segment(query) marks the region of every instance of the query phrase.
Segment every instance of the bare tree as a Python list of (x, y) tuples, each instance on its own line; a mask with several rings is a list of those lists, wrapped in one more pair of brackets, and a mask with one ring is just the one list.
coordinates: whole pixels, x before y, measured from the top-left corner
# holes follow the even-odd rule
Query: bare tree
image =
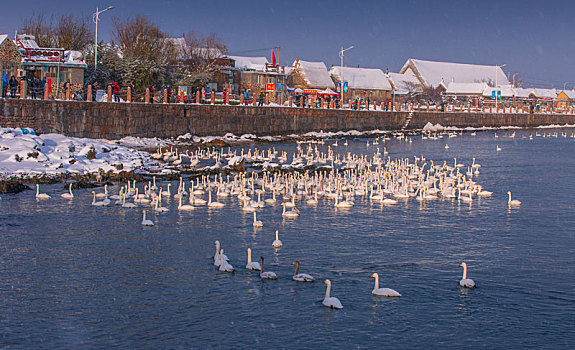
[(62, 15), (59, 20), (58, 24), (54, 28), (54, 33), (57, 39), (57, 46), (72, 50), (76, 50), (83, 51), (90, 45), (93, 33), (91, 29), (90, 23), (87, 17), (82, 18), (71, 15)]
[(124, 20), (117, 17), (113, 18), (114, 27), (113, 32), (114, 43), (119, 46), (124, 56), (132, 56), (141, 59), (149, 60), (158, 63), (164, 63), (168, 58), (173, 57), (173, 45), (170, 41), (166, 40), (166, 35), (160, 30), (161, 29), (144, 16), (139, 15), (134, 18)]
[(27, 34), (34, 35), (37, 42), (39, 46), (44, 47), (53, 47), (57, 46), (58, 41), (55, 33), (53, 27), (53, 17), (47, 18), (43, 12), (36, 14), (32, 13), (30, 16), (24, 19), (22, 29), (23, 33)]
[(185, 64), (195, 73), (211, 74), (217, 67), (217, 60), (228, 52), (226, 47), (218, 36), (214, 33), (204, 36), (191, 30), (185, 37), (186, 41), (187, 51), (184, 56), (185, 58)]

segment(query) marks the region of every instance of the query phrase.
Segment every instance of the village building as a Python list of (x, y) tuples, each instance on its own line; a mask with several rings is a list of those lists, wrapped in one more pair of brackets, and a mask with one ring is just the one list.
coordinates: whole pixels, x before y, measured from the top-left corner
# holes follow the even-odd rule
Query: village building
[(65, 50), (64, 48), (40, 48), (32, 35), (17, 35), (15, 42), (21, 54), (21, 66), (20, 77), (29, 80), (34, 77), (41, 79), (46, 78), (48, 89), (51, 97), (55, 97), (62, 96), (64, 92), (64, 84), (69, 81), (71, 85), (71, 91), (82, 90), (84, 81), (84, 71), (87, 67), (82, 53), (78, 51)]
[(558, 108), (564, 110), (569, 109), (572, 103), (575, 99), (575, 91), (573, 90), (563, 90), (557, 95), (556, 102), (556, 108)]
[(450, 83), (486, 83), (494, 86), (497, 82), (497, 85), (504, 86), (510, 84), (505, 74), (500, 66), (496, 66), (456, 63), (431, 61), (415, 59), (408, 59), (400, 71), (401, 74), (409, 73), (415, 75), (422, 85), (435, 88), (440, 86), (446, 91)]
[(344, 93), (344, 100), (353, 99), (369, 99), (370, 103), (375, 102), (379, 104), (387, 101), (392, 98), (392, 86), (388, 78), (381, 69), (358, 68), (352, 67), (347, 67), (333, 66), (330, 70), (330, 74), (333, 80), (337, 82), (341, 81), (342, 71), (343, 73), (343, 80), (348, 83), (348, 91)]
[(304, 61), (297, 58), (292, 65), (287, 78), (287, 82), (288, 86), (298, 89), (307, 90), (311, 93), (314, 91), (319, 92), (317, 91), (328, 89), (326, 88), (334, 89), (335, 87), (334, 83), (326, 66), (323, 62), (314, 62)]
[(8, 79), (12, 76), (17, 76), (18, 71), (21, 65), (21, 55), (15, 43), (6, 35), (0, 35), (0, 76), (7, 74)]
[(260, 90), (272, 93), (277, 92), (283, 92), (286, 88), (286, 81), (287, 77), (284, 66), (274, 65), (269, 63), (266, 57), (227, 56), (234, 60), (234, 67), (239, 73), (239, 91), (243, 92), (246, 91), (258, 94)]

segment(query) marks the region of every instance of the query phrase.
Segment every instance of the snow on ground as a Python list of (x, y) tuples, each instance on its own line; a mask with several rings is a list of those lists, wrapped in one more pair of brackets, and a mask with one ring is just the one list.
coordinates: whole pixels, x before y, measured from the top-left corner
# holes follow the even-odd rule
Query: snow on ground
[(111, 141), (68, 137), (58, 134), (44, 134), (40, 136), (29, 134), (24, 134), (20, 128), (0, 128), (0, 177), (19, 175), (23, 177), (44, 175), (51, 176), (62, 174), (90, 174), (111, 171), (115, 173), (122, 171), (132, 171), (143, 167), (153, 161), (148, 153), (123, 146), (109, 143)]

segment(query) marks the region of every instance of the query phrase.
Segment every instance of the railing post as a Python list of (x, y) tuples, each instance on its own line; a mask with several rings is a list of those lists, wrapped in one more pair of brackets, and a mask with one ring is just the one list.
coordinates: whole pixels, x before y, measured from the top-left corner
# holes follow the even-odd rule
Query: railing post
[(150, 89), (148, 88), (146, 88), (145, 95), (145, 103), (150, 103)]
[(196, 91), (196, 104), (200, 104), (200, 91)]
[(293, 107), (293, 100), (292, 96), (289, 96), (289, 100), (288, 98), (289, 103), (289, 107)]
[[(87, 100), (88, 102), (92, 102), (92, 85), (87, 85)], [(45, 89), (45, 100), (46, 98), (46, 93), (47, 89)]]
[(211, 104), (214, 105), (215, 103), (215, 93), (213, 89), (211, 92)]
[(127, 96), (126, 101), (129, 103), (133, 102), (132, 101), (132, 90), (130, 86), (128, 86), (127, 91)]
[(240, 94), (240, 105), (244, 105), (244, 100), (245, 102), (244, 98), (244, 95), (242, 94)]
[[(44, 97), (43, 95), (44, 100), (48, 100), (49, 98), (49, 91), (47, 83), (44, 88)], [(88, 86), (91, 88), (91, 85)]]

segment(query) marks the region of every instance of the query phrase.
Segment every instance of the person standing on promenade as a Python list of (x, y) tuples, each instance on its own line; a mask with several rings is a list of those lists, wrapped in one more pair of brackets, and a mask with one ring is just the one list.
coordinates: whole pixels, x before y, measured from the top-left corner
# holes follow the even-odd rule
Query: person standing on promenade
[(223, 91), (223, 104), (226, 104), (227, 92), (226, 88), (224, 88)]
[(250, 104), (248, 103), (249, 99), (249, 91), (247, 88), (244, 92), (244, 101), (245, 105), (246, 105)]
[(15, 77), (16, 76), (12, 75), (9, 81), (9, 85), (11, 97), (14, 98), (16, 97), (16, 93), (18, 86), (18, 82)]
[(1, 97), (6, 99), (8, 87), (8, 77), (7, 73), (4, 73), (1, 78), (2, 88)]
[(149, 89), (150, 99), (150, 103), (153, 103), (154, 98), (155, 88), (153, 84), (150, 84), (148, 88)]
[(259, 97), (258, 106), (263, 106), (265, 97), (265, 92), (262, 90), (260, 90)]
[(113, 96), (114, 103), (115, 102), (120, 102), (120, 96), (119, 98), (120, 91), (120, 87), (118, 83), (116, 82), (114, 82), (112, 86)]
[(40, 99), (43, 99), (44, 97), (44, 93), (46, 86), (47, 81), (46, 77), (43, 77), (40, 84)]

